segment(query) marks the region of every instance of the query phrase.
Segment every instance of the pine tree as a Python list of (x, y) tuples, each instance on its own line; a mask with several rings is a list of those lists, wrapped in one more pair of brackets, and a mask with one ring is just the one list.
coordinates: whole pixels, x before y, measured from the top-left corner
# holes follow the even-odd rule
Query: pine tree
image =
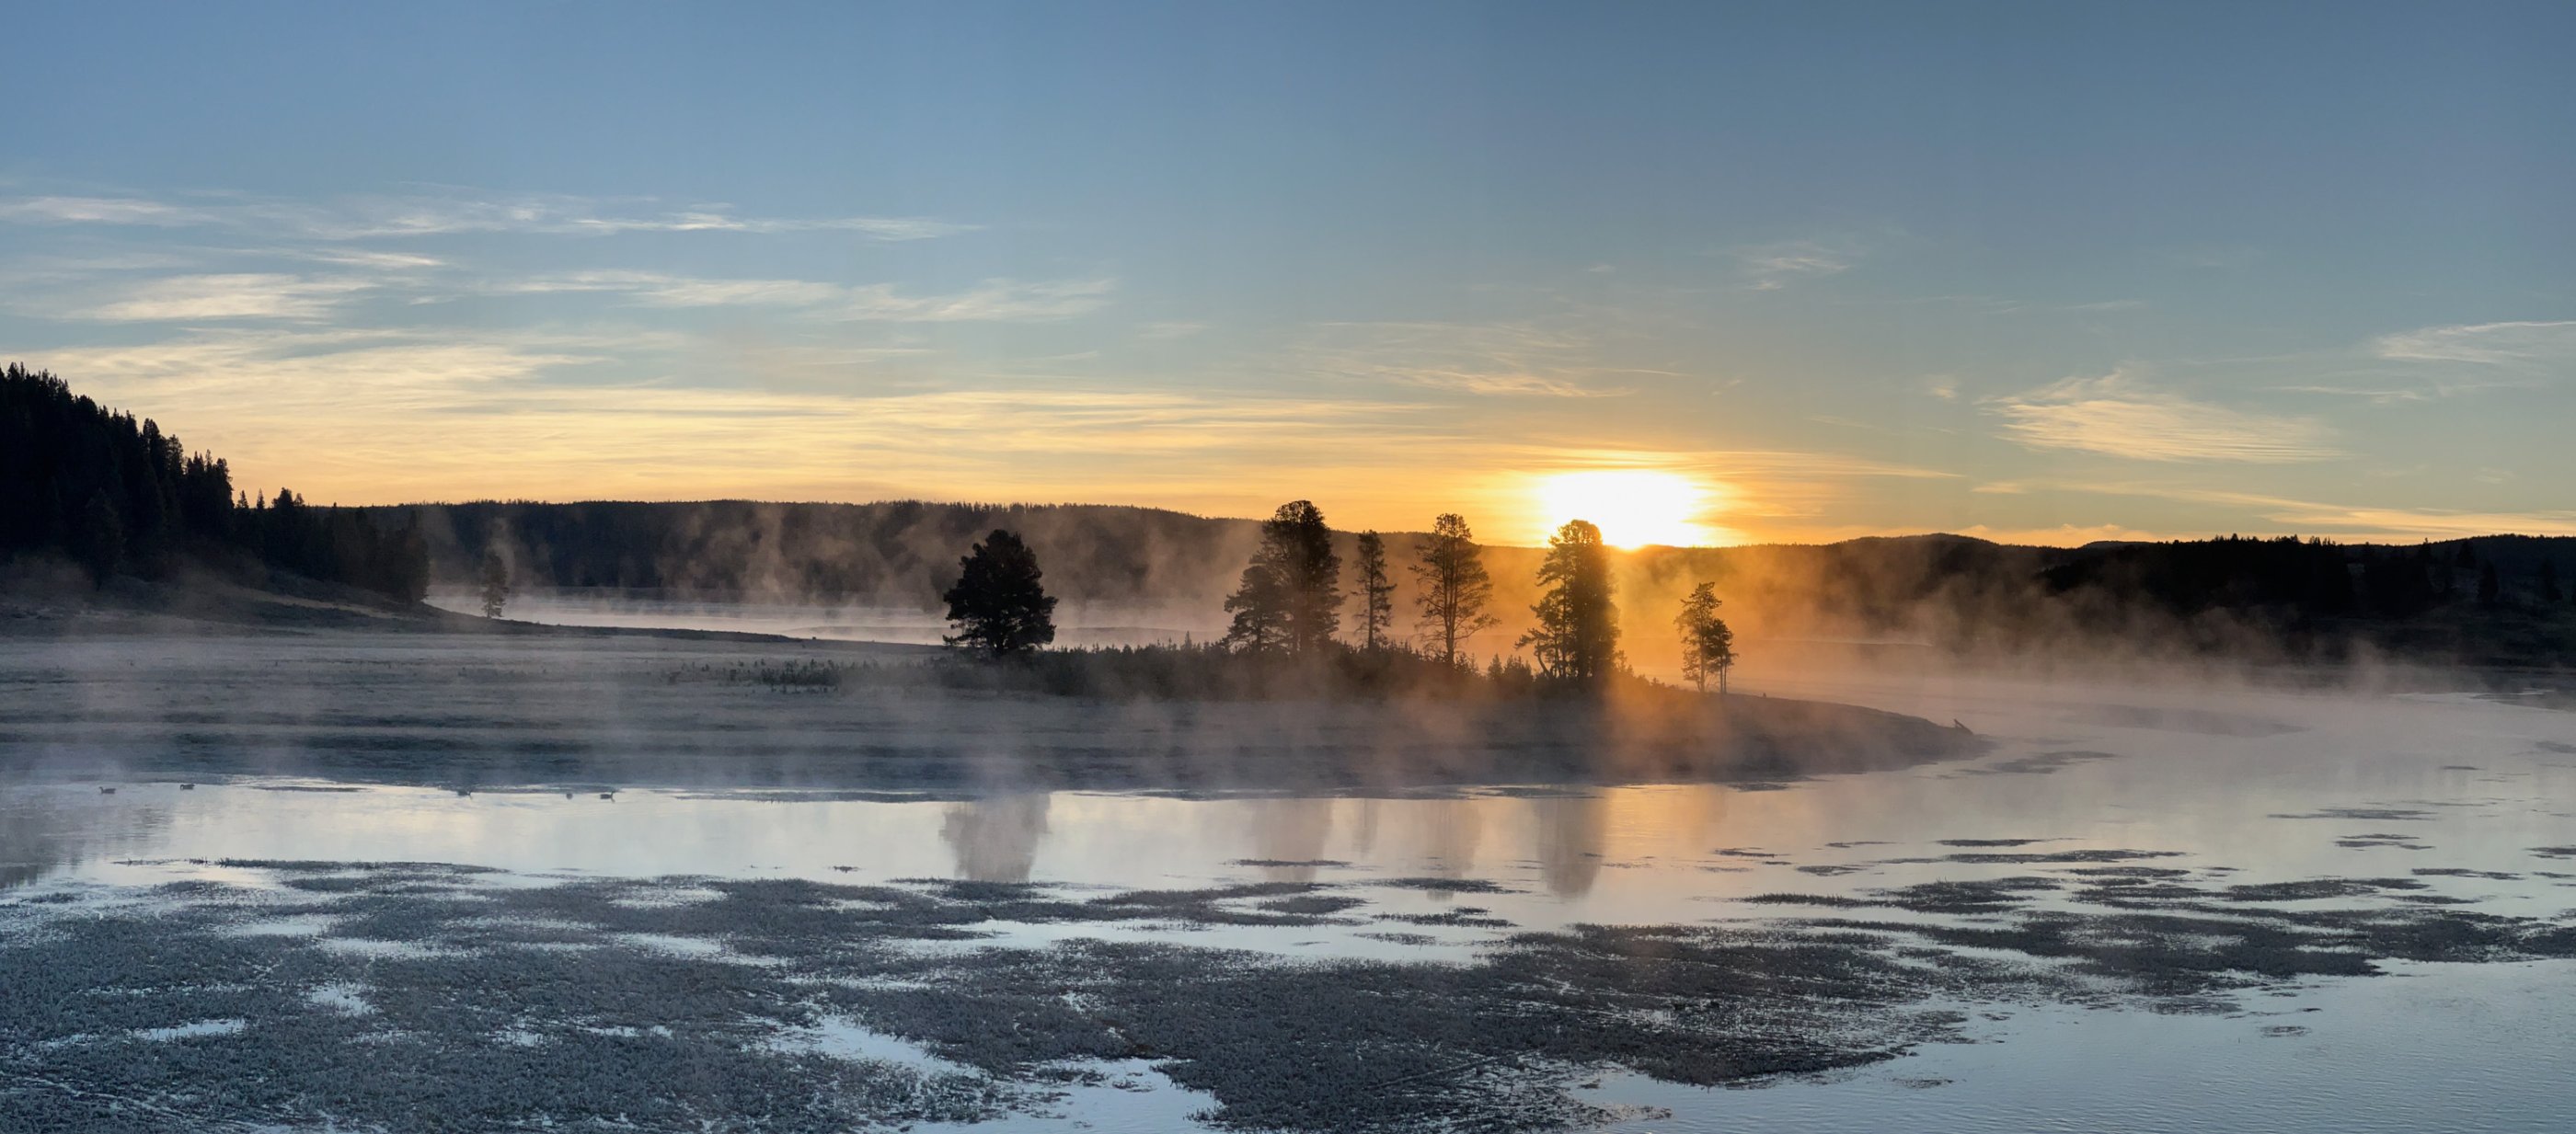
[(1237, 592), (1226, 601), (1226, 609), (1235, 614), (1235, 624), (1226, 637), (1227, 643), (1254, 649), (1278, 649), (1301, 655), (1319, 652), (1331, 641), (1339, 625), (1339, 558), (1331, 543), (1331, 533), (1320, 510), (1308, 500), (1285, 503), (1262, 526), (1262, 545), (1245, 571)]
[(1533, 610), (1538, 625), (1519, 639), (1518, 645), (1530, 647), (1543, 676), (1585, 682), (1605, 679), (1617, 671), (1623, 660), (1617, 646), (1619, 633), (1608, 554), (1599, 529), (1588, 521), (1570, 520), (1550, 539), (1549, 551), (1536, 577), (1547, 590)]
[(943, 638), (947, 645), (967, 648), (991, 658), (1000, 658), (1052, 644), (1057, 631), (1051, 617), (1058, 600), (1044, 592), (1041, 571), (1032, 550), (1012, 531), (997, 529), (961, 559), (961, 578), (943, 596), (949, 607), (947, 617), (958, 632)]
[(1418, 558), (1411, 568), (1421, 588), (1417, 600), (1420, 612), (1419, 625), (1444, 662), (1458, 665), (1465, 640), (1499, 622), (1488, 610), (1493, 586), (1468, 523), (1456, 512), (1438, 515), (1432, 531), (1419, 547)]
[(1385, 645), (1393, 614), (1393, 584), (1389, 575), (1383, 539), (1375, 530), (1362, 532), (1357, 538), (1355, 567), (1362, 615), (1364, 648), (1374, 651)]
[(1726, 677), (1735, 660), (1731, 629), (1715, 613), (1723, 603), (1715, 597), (1713, 583), (1698, 584), (1685, 600), (1676, 624), (1681, 636), (1683, 671), (1685, 678), (1693, 681), (1701, 692), (1705, 692), (1708, 678), (1712, 673), (1717, 677), (1721, 694), (1726, 692)]

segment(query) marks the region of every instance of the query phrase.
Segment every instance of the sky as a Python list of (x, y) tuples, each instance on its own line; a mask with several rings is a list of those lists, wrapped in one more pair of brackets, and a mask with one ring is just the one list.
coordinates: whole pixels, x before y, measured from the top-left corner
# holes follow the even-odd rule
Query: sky
[(2576, 535), (2576, 6), (2561, 4), (1097, 4), (18, 5), (8, 19), (10, 96), (0, 114), (0, 358), (43, 368), (231, 460), (239, 482), (348, 504), (491, 498), (1082, 501), (1248, 516), (1311, 497), (1337, 526), (1416, 530), (1460, 510), (1489, 542), (1532, 543), (1572, 514), (1600, 519), (1613, 542), (1806, 542), (1935, 530), (2046, 544), (2243, 532), (2407, 541), (2500, 531)]

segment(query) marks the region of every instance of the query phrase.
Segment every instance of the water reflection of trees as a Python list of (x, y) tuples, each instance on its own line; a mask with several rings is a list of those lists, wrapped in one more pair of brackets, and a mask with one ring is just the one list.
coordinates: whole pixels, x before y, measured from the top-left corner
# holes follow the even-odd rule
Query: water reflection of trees
[(1583, 896), (1593, 887), (1601, 870), (1608, 801), (1597, 795), (1586, 794), (1537, 798), (1531, 801), (1537, 858), (1545, 884), (1554, 895), (1567, 898)]
[[(1474, 867), (1483, 827), (1482, 800), (1452, 798), (1423, 801), (1422, 858), (1427, 876), (1439, 878), (1465, 878)], [(1430, 890), (1426, 894), (1436, 900), (1447, 900), (1454, 896), (1454, 891)]]
[[(1332, 831), (1334, 799), (1326, 797), (1282, 797), (1248, 801), (1250, 827), (1257, 858), (1275, 862), (1308, 864), (1322, 859)], [(1318, 873), (1311, 864), (1268, 868), (1266, 876), (1275, 881), (1312, 882)]]
[(969, 881), (1017, 883), (1030, 879), (1040, 843), (1048, 831), (1049, 793), (1032, 793), (987, 797), (948, 805), (940, 834), (956, 856), (957, 874)]

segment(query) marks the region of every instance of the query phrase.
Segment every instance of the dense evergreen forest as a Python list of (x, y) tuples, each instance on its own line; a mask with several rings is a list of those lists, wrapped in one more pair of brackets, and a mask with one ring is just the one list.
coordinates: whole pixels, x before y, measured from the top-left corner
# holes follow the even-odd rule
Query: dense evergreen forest
[(269, 567), (366, 589), (398, 600), (417, 601), (425, 594), (429, 576), (426, 550), (417, 529), (374, 524), (355, 510), (311, 505), (288, 489), (253, 500), (236, 491), (226, 462), (207, 453), (188, 453), (177, 437), (162, 432), (157, 422), (110, 410), (72, 392), (62, 379), (13, 364), (0, 372), (0, 556), (53, 553), (73, 559), (101, 584), (121, 574), (161, 580), (190, 565), (239, 574)]

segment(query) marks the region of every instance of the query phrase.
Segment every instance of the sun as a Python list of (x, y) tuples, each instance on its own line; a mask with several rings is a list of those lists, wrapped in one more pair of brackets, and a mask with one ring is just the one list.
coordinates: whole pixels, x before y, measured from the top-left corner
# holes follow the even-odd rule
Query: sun
[(1601, 529), (1605, 543), (1629, 549), (1649, 545), (1694, 546), (1709, 544), (1712, 533), (1696, 521), (1706, 508), (1711, 494), (1700, 482), (1678, 473), (1647, 469), (1602, 469), (1551, 474), (1538, 481), (1536, 494), (1549, 534), (1569, 519), (1587, 519)]

